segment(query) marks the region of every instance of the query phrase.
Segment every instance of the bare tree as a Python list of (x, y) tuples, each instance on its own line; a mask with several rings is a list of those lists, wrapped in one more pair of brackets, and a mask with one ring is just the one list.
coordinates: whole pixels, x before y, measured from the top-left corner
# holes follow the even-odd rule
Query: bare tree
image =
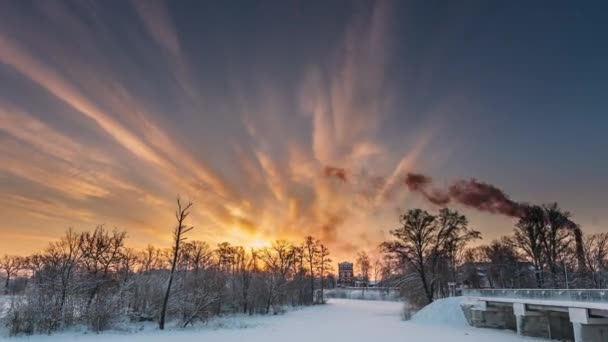
[(390, 232), (397, 240), (382, 243), (385, 252), (396, 254), (408, 263), (418, 276), (428, 303), (433, 301), (434, 295), (427, 269), (428, 259), (434, 253), (433, 249), (435, 245), (433, 242), (437, 235), (436, 231), (437, 227), (434, 216), (423, 210), (419, 209), (412, 209), (405, 214), (400, 216), (400, 220), (401, 226)]
[(61, 292), (59, 310), (59, 315), (58, 319), (64, 320), (64, 309), (68, 293), (73, 285), (74, 276), (82, 257), (80, 245), (82, 241), (79, 234), (69, 228), (65, 235), (60, 241), (56, 242), (49, 247), (46, 252), (46, 262), (54, 265), (60, 276), (60, 284)]
[(175, 214), (177, 222), (176, 226), (174, 229), (174, 240), (173, 253), (170, 272), (166, 290), (160, 314), (159, 325), (159, 329), (163, 330), (165, 325), (165, 318), (172, 284), (180, 250), (181, 243), (185, 240), (184, 234), (185, 234), (193, 229), (193, 227), (185, 225), (185, 221), (189, 214), (193, 204), (190, 202), (183, 206), (179, 197), (177, 200), (177, 210)]
[(141, 267), (140, 272), (148, 272), (152, 270), (162, 268), (163, 264), (162, 255), (162, 251), (149, 244), (144, 250), (140, 252), (140, 257), (139, 255)]
[(595, 288), (605, 288), (608, 283), (608, 233), (599, 233), (586, 236), (584, 243), (584, 247), (586, 266), (590, 274), (591, 280)]
[(267, 271), (270, 272), (269, 276), (265, 278), (266, 298), (266, 305), (265, 312), (269, 313), (270, 309), (281, 294), (282, 290), (286, 284), (289, 273), (295, 262), (295, 255), (293, 246), (285, 240), (278, 240), (273, 243), (272, 247), (261, 249), (261, 258)]
[[(460, 269), (461, 277), (462, 284), (471, 288), (480, 288), (482, 285), (482, 278), (479, 273), (478, 268), (479, 264), (485, 261), (484, 258), (483, 247), (476, 247), (467, 249), (464, 254), (464, 263)], [(491, 281), (490, 282), (490, 286), (493, 287)]]
[(306, 269), (305, 254), (303, 246), (297, 246), (293, 248), (294, 258), (294, 263), (293, 265), (295, 278), (298, 290), (298, 302), (301, 306), (305, 301), (305, 281)]
[(558, 279), (563, 270), (560, 265), (564, 265), (566, 256), (569, 251), (573, 237), (570, 228), (573, 224), (569, 219), (570, 213), (562, 210), (557, 206), (557, 202), (549, 205), (544, 205), (543, 208), (545, 215), (545, 234), (541, 234), (541, 243), (543, 247), (545, 256), (545, 261), (549, 269), (552, 283), (552, 287), (556, 288), (560, 287)]
[[(541, 288), (546, 286), (559, 287), (561, 276), (567, 266), (568, 260), (575, 259), (581, 280), (586, 277), (586, 267), (583, 235), (580, 227), (570, 220), (570, 213), (559, 208), (556, 202), (541, 206), (536, 205), (528, 206), (524, 209), (524, 214), (519, 220), (516, 226), (514, 237), (517, 247), (522, 250), (524, 255), (533, 263), (535, 270), (537, 287)], [(544, 278), (547, 272), (550, 277), (549, 279)], [(574, 243), (574, 251), (572, 246)]]
[(527, 283), (526, 275), (522, 273), (520, 258), (516, 250), (515, 245), (512, 239), (508, 237), (502, 237), (501, 239), (492, 241), (489, 245), (479, 247), (480, 248), (484, 261), (488, 263), (487, 277), (491, 287), (506, 288), (512, 288), (521, 287), (523, 283)]
[(308, 270), (310, 273), (310, 281), (311, 299), (314, 303), (314, 295), (315, 285), (314, 287), (315, 279), (315, 270), (316, 262), (318, 257), (319, 249), (319, 242), (311, 236), (307, 236), (305, 240), (304, 247), (303, 245), (304, 252), (304, 256), (308, 264)]
[(405, 261), (405, 267), (412, 270), (418, 277), (428, 304), (434, 300), (440, 273), (438, 268), (444, 260), (455, 260), (456, 252), (468, 242), (474, 239), (480, 238), (480, 233), (468, 228), (468, 223), (465, 217), (457, 212), (447, 209), (441, 209), (438, 216), (431, 215), (426, 211), (419, 209), (411, 209), (405, 214), (400, 216), (400, 227), (389, 232), (397, 239), (385, 242), (381, 246), (384, 252), (392, 254), (398, 259)]
[(80, 239), (79, 246), (81, 257), (82, 268), (86, 273), (87, 279), (87, 283), (90, 288), (90, 292), (87, 304), (87, 311), (102, 286), (106, 283), (112, 280), (112, 275), (116, 274), (120, 267), (124, 256), (124, 241), (126, 237), (126, 232), (121, 232), (115, 231), (111, 234), (101, 225), (95, 228), (93, 232), (85, 232), (80, 234)]
[(524, 214), (517, 223), (514, 235), (514, 240), (518, 246), (531, 261), (534, 267), (535, 271), (536, 284), (538, 288), (544, 287), (544, 266), (546, 259), (543, 248), (543, 241), (545, 237), (545, 221), (543, 208), (539, 206), (527, 206)]
[(18, 274), (17, 273), (24, 264), (22, 258), (15, 256), (4, 255), (0, 260), (0, 269), (4, 272), (5, 276), (5, 287), (4, 291), (5, 295), (9, 295), (10, 279)]
[(181, 249), (179, 261), (183, 264), (182, 269), (189, 270), (193, 271), (196, 275), (200, 271), (205, 269), (210, 265), (212, 257), (212, 252), (209, 246), (206, 242), (198, 241), (192, 241), (184, 244)]
[(364, 281), (366, 285), (369, 279), (369, 275), (371, 266), (371, 263), (369, 257), (366, 252), (362, 251), (357, 254), (356, 265), (357, 263), (357, 268), (359, 272), (359, 275), (363, 280)]
[(373, 273), (374, 281), (377, 285), (379, 282), (379, 277), (381, 277), (383, 268), (384, 266), (381, 260), (380, 259), (376, 259), (373, 265)]
[(321, 297), (321, 303), (324, 303), (324, 278), (327, 272), (331, 270), (331, 264), (332, 260), (329, 257), (330, 253), (327, 247), (321, 243), (319, 245), (318, 261), (317, 265), (318, 273), (320, 277)]

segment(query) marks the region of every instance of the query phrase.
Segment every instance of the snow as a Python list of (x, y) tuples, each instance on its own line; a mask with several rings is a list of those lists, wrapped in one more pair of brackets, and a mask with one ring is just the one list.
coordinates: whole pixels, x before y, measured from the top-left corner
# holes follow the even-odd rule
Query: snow
[(412, 322), (424, 324), (436, 324), (453, 326), (464, 327), (468, 326), (468, 325), (460, 305), (462, 301), (462, 297), (450, 297), (448, 298), (438, 299), (423, 308), (412, 317)]
[[(456, 299), (441, 300), (424, 310), (420, 311), (420, 315), (412, 321), (401, 321), (401, 313), (404, 303), (385, 301), (369, 301), (342, 299), (331, 299), (328, 304), (305, 308), (276, 316), (236, 316), (212, 320), (208, 325), (185, 329), (170, 329), (162, 331), (150, 327), (136, 333), (110, 332), (99, 334), (85, 334), (77, 332), (65, 332), (49, 336), (43, 335), (6, 339), (10, 341), (47, 342), (72, 341), (95, 342), (155, 342), (160, 341), (183, 342), (205, 341), (222, 342), (274, 342), (347, 341), (351, 342), (388, 341), (437, 342), (441, 341), (460, 342), (480, 342), (484, 341), (503, 342), (512, 342), (530, 340), (518, 336), (512, 332), (487, 329), (478, 329), (463, 325), (455, 318), (447, 320), (446, 316), (455, 315), (458, 304)], [(433, 316), (437, 319), (434, 323)]]
[(0, 318), (4, 316), (5, 312), (9, 309), (11, 302), (13, 299), (13, 297), (5, 295), (0, 295)]

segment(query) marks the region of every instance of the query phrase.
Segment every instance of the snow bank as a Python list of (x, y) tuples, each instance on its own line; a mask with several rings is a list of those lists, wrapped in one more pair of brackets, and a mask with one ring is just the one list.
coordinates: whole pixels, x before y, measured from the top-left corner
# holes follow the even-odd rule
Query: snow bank
[(423, 308), (412, 317), (412, 321), (418, 323), (423, 323), (444, 325), (468, 327), (468, 324), (460, 306), (460, 305), (464, 297), (450, 297), (448, 298), (438, 299)]

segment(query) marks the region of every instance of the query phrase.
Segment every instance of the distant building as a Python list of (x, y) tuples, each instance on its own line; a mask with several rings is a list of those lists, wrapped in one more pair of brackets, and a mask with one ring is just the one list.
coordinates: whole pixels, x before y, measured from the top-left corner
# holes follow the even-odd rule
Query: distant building
[(364, 287), (368, 287), (369, 285), (369, 284), (368, 280), (361, 276), (357, 276), (359, 277), (355, 277), (354, 282), (354, 287), (359, 287), (357, 288)]
[(347, 286), (351, 287), (355, 285), (355, 280), (353, 268), (353, 263), (344, 261), (338, 264), (338, 275), (337, 286)]

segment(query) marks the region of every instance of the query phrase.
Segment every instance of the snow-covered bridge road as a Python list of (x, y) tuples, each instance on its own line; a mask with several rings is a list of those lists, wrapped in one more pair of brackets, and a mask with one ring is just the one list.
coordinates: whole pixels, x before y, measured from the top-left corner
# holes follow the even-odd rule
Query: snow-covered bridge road
[[(443, 341), (456, 342), (487, 341), (500, 342), (525, 340), (510, 332), (472, 328), (467, 326), (460, 326), (411, 322), (405, 322), (400, 319), (402, 304), (394, 302), (368, 301), (333, 299), (328, 304), (303, 309), (272, 317), (254, 317), (242, 316), (213, 320), (208, 326), (192, 328), (161, 331), (151, 328), (135, 333), (112, 332), (100, 334), (65, 333), (49, 336), (37, 336), (13, 339), (13, 341), (43, 342), (70, 341), (99, 342), (144, 342), (153, 341), (187, 342), (200, 341), (227, 342), (306, 342), (335, 341), (361, 342), (392, 341), (417, 341), (428, 342)], [(454, 314), (454, 310), (436, 308), (437, 316)], [(433, 317), (433, 312), (426, 317)]]

